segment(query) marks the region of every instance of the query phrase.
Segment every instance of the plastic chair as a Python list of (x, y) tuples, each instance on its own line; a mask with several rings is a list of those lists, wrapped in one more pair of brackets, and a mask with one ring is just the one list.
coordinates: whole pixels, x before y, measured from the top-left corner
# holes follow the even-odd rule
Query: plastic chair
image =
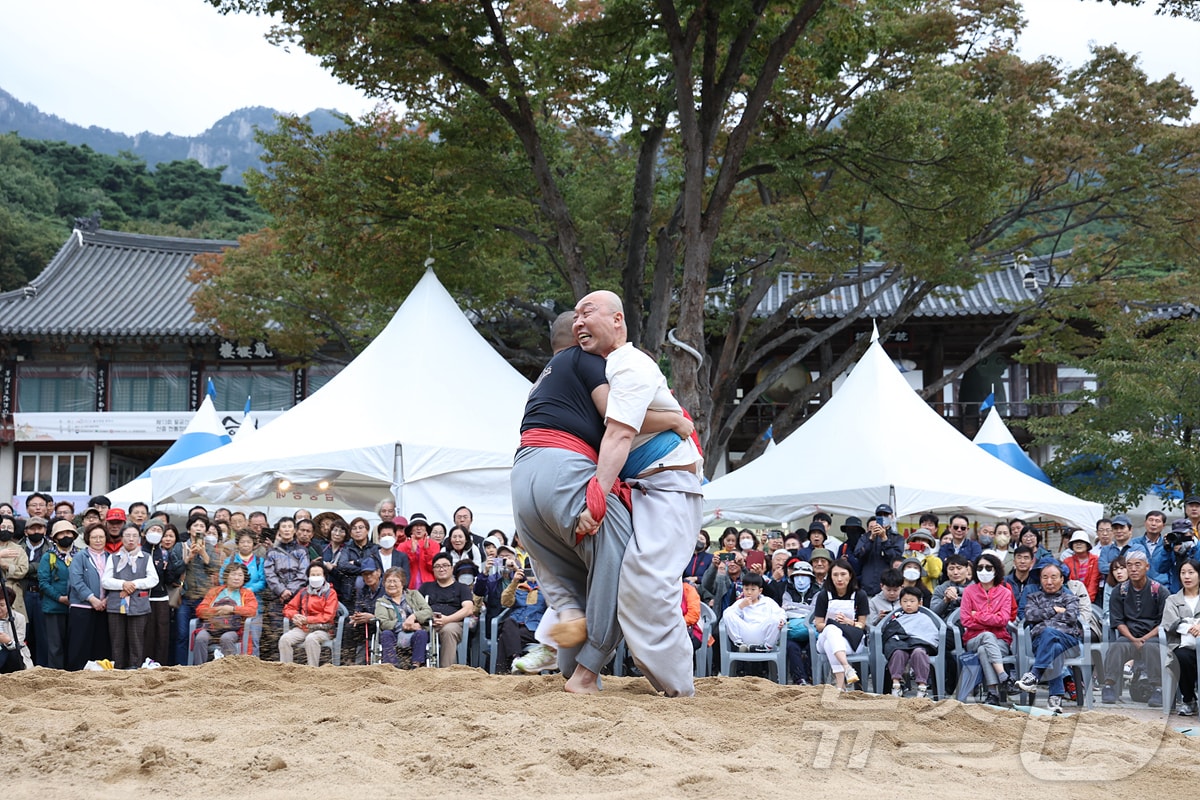
[(497, 674), (498, 651), (498, 641), (499, 629), (502, 622), (511, 612), (511, 608), (506, 608), (491, 619), (491, 627), (489, 637), (489, 663), (488, 672), (491, 674)]
[[(1013, 641), (1009, 655), (1003, 657), (1000, 662), (1010, 668), (1006, 670), (1014, 680), (1020, 675), (1018, 663), (1017, 645), (1017, 626), (1015, 622), (1009, 622), (1008, 629)], [(960, 654), (968, 652), (963, 639), (964, 634), (960, 622), (960, 610), (956, 609), (947, 619), (947, 627), (954, 640), (955, 647), (953, 652)]]
[[(817, 641), (819, 637), (813, 623), (815, 613), (810, 613), (807, 619), (809, 630), (808, 642), (813, 684), (817, 685), (830, 682), (832, 678), (832, 670), (825, 655), (817, 649)], [(868, 630), (862, 641), (867, 645), (861, 652), (847, 652), (847, 660), (859, 673), (861, 686), (865, 687), (871, 676), (872, 653), (870, 632), (868, 624)]]
[(725, 619), (721, 619), (718, 627), (721, 646), (721, 663), (720, 674), (727, 677), (732, 675), (731, 669), (733, 661), (767, 663), (774, 674), (774, 680), (781, 685), (787, 685), (789, 681), (787, 666), (787, 625), (781, 626), (774, 650), (766, 652), (740, 652), (732, 649), (726, 633)]
[[(339, 602), (335, 630), (335, 636), (322, 644), (322, 648), (330, 650), (330, 661), (335, 666), (340, 666), (341, 658), (341, 649), (344, 625), (349, 613), (345, 605)], [(290, 619), (286, 617), (283, 620), (283, 633), (287, 633), (290, 629)]]
[[(937, 654), (930, 657), (934, 672), (936, 695), (936, 699), (946, 699), (945, 685), (947, 652), (948, 624), (930, 609), (920, 606), (917, 612), (930, 618), (935, 622), (938, 632)], [(868, 650), (872, 658), (872, 673), (877, 694), (883, 694), (887, 668), (883, 653), (882, 625), (873, 625), (869, 627), (870, 644)], [(960, 647), (961, 653), (961, 642), (956, 640)]]
[[(1085, 624), (1082, 628), (1082, 637), (1079, 645), (1063, 654), (1063, 666), (1071, 670), (1076, 682), (1077, 692), (1077, 704), (1091, 710), (1093, 703), (1091, 685), (1093, 673), (1092, 660), (1093, 643), (1089, 626)], [(1018, 629), (1016, 641), (1019, 656), (1018, 671), (1023, 674), (1032, 670), (1033, 659), (1033, 637), (1026, 625), (1021, 625)], [(1029, 694), (1029, 706), (1033, 703), (1037, 693)]]
[[(201, 621), (199, 618), (193, 618), (189, 623), (188, 653), (187, 666), (195, 666), (193, 648), (198, 627)], [(251, 652), (251, 623), (254, 618), (243, 621), (243, 629), (239, 654), (247, 654)], [(209, 646), (210, 654), (220, 644), (219, 635), (214, 635), (210, 639)]]
[(701, 634), (700, 646), (695, 653), (694, 677), (708, 677), (710, 672), (711, 654), (711, 649), (708, 641), (717, 622), (716, 612), (706, 603), (701, 603), (701, 617), (699, 623)]

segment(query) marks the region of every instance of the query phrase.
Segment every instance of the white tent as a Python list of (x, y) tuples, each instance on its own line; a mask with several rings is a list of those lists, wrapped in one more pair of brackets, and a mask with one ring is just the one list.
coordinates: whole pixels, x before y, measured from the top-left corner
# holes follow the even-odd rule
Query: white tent
[(151, 471), (156, 468), (179, 463), (228, 444), (232, 440), (216, 410), (211, 396), (206, 394), (202, 404), (177, 440), (145, 471), (132, 481), (116, 489), (109, 491), (107, 495), (115, 507), (126, 508), (132, 503), (140, 501), (149, 503), (152, 495)]
[(955, 511), (996, 518), (1016, 515), (1052, 517), (1089, 531), (1102, 514), (1102, 505), (1080, 500), (1024, 474), (986, 453), (946, 422), (910, 388), (876, 339), (829, 402), (778, 446), (747, 465), (704, 486), (705, 520), (767, 524), (789, 522), (820, 511), (859, 515), (872, 513), (878, 503), (890, 503), (900, 518), (925, 511)]
[(1043, 470), (1022, 450), (1008, 429), (994, 405), (973, 440), (976, 445), (1005, 463), (1038, 480), (1049, 485), (1050, 481)]
[(268, 424), (217, 451), (152, 473), (155, 502), (243, 504), (269, 509), (293, 508), (369, 510), (386, 494), (394, 494), (401, 514), (424, 513), (432, 520), (448, 520), (457, 505), (471, 506), (479, 528), (513, 529), (508, 475), (519, 440), (519, 428), (530, 384), (479, 335), (432, 272), (428, 270), (382, 332), (356, 359), (313, 395)]

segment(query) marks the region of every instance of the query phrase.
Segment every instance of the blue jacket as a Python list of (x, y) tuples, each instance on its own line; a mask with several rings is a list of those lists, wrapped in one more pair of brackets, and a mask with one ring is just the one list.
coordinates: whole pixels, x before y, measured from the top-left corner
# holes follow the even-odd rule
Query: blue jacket
[[(1158, 548), (1151, 561), (1148, 575), (1150, 579), (1158, 582), (1169, 589), (1169, 593), (1173, 594), (1182, 590), (1182, 586), (1179, 576), (1179, 569), (1188, 558), (1195, 559), (1200, 553), (1200, 544), (1194, 544), (1180, 553), (1176, 553), (1170, 548), (1164, 545)], [(1163, 575), (1163, 580), (1156, 576)]]
[(859, 578), (861, 587), (867, 594), (872, 596), (880, 591), (880, 579), (884, 571), (891, 567), (892, 562), (902, 558), (904, 546), (904, 538), (889, 528), (884, 541), (873, 539), (868, 535), (862, 535), (855, 549), (855, 554), (861, 567)]
[(1146, 553), (1150, 563), (1150, 568), (1148, 574), (1149, 579), (1156, 581), (1164, 586), (1168, 585), (1169, 579), (1166, 571), (1159, 571), (1155, 564), (1168, 562), (1159, 560), (1159, 555), (1166, 547), (1165, 538), (1160, 534), (1158, 542), (1153, 545), (1144, 536), (1133, 539), (1131, 545), (1139, 547)]
[(1150, 556), (1144, 542), (1139, 546), (1136, 539), (1127, 542), (1123, 547), (1119, 546), (1114, 542), (1101, 548), (1099, 554), (1099, 569), (1102, 575), (1107, 577), (1110, 571), (1111, 562), (1119, 556), (1125, 555), (1132, 550), (1139, 550), (1146, 553), (1148, 560)]
[[(69, 600), (71, 604), (78, 604), (89, 605), (88, 598), (92, 596), (100, 598), (102, 593), (101, 581), (102, 575), (96, 568), (92, 561), (89, 548), (84, 548), (76, 553), (69, 568), (69, 581), (70, 585)], [(104, 557), (106, 562), (109, 554), (105, 553)]]
[[(982, 553), (982, 549), (979, 542), (968, 538), (964, 540), (961, 548), (959, 554), (966, 558), (973, 565)], [(947, 557), (954, 554), (954, 549), (952, 543), (947, 543), (940, 546), (938, 555), (944, 563)]]
[(262, 558), (257, 555), (253, 555), (249, 563), (241, 562), (240, 555), (234, 555), (227, 558), (222, 565), (218, 576), (220, 581), (224, 582), (225, 569), (236, 559), (247, 567), (249, 578), (244, 587), (250, 590), (261, 603), (262, 592), (266, 585), (264, 562)]

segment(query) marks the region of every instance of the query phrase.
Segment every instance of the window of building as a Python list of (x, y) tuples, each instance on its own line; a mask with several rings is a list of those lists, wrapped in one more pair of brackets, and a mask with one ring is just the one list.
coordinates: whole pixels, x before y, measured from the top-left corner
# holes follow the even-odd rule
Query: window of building
[(91, 453), (87, 452), (36, 452), (21, 454), (18, 460), (18, 472), (17, 476), (18, 494), (26, 494), (37, 491), (52, 494), (90, 494), (89, 482)]
[(307, 396), (312, 396), (315, 392), (326, 384), (345, 367), (342, 365), (321, 364), (309, 367), (307, 371)]
[(179, 363), (145, 364), (115, 363), (110, 366), (110, 410), (120, 412), (179, 412), (188, 410), (189, 369), (187, 364)]
[(206, 371), (205, 376), (212, 379), (216, 393), (215, 406), (218, 411), (243, 411), (248, 395), (251, 399), (252, 409), (256, 411), (270, 411), (285, 410), (293, 406), (292, 373), (275, 365), (224, 367), (214, 371)]
[(94, 367), (86, 365), (51, 364), (23, 362), (17, 364), (17, 413), (49, 412), (70, 413), (85, 413), (94, 411), (96, 403), (96, 379)]

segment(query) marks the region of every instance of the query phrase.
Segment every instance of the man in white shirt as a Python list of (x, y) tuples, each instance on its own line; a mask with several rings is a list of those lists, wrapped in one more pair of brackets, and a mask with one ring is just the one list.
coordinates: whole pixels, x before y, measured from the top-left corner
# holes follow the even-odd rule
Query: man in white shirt
[[(627, 341), (622, 302), (613, 292), (601, 291), (584, 296), (576, 305), (573, 330), (581, 349), (606, 358), (606, 375), (610, 388), (605, 416), (606, 428), (599, 453), (596, 474), (589, 483), (588, 508), (580, 517), (577, 532), (586, 535), (594, 534), (604, 513), (604, 494), (620, 476), (632, 485), (633, 533), (621, 565), (617, 611), (622, 631), (638, 666), (656, 689), (670, 696), (694, 696), (690, 641), (685, 628), (678, 623), (683, 572), (694, 547), (695, 533), (701, 526), (700, 453), (693, 441), (668, 434), (638, 433), (647, 410), (683, 412), (654, 361)], [(593, 509), (593, 498), (599, 497), (599, 508)]]

